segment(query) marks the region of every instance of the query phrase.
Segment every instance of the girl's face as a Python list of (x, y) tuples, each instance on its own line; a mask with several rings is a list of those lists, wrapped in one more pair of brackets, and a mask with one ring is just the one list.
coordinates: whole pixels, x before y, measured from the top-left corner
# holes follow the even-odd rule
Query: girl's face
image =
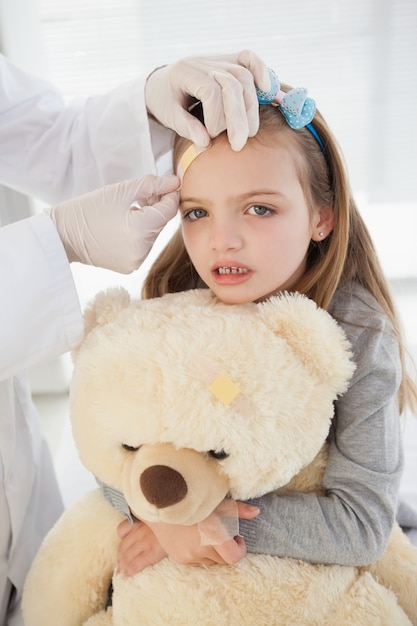
[(307, 252), (311, 239), (320, 240), (319, 231), (323, 231), (325, 236), (330, 233), (329, 216), (325, 219), (319, 215), (312, 217), (305, 200), (291, 153), (283, 145), (266, 145), (250, 140), (240, 152), (234, 152), (227, 141), (220, 139), (191, 163), (183, 178), (180, 207), (184, 243), (193, 265), (204, 283), (225, 303), (242, 303), (262, 300), (278, 291), (289, 290), (305, 271)]

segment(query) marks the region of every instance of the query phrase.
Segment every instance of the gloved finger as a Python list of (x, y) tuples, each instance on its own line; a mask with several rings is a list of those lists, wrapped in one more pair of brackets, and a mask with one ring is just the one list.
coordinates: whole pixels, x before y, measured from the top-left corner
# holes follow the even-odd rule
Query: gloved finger
[(222, 89), (223, 103), (227, 127), (229, 129), (230, 122), (235, 118), (234, 109), (227, 107), (227, 102), (230, 90), (232, 96), (235, 84), (231, 79), (232, 75), (237, 80), (242, 89), (242, 95), (237, 97), (243, 100), (246, 113), (249, 137), (256, 135), (259, 128), (259, 104), (253, 75), (245, 68), (235, 64), (230, 67), (228, 73), (223, 74), (216, 71), (213, 74), (214, 79), (219, 83)]
[(256, 86), (265, 91), (269, 91), (271, 87), (270, 77), (267, 65), (264, 62), (256, 53), (248, 49), (238, 52), (236, 62), (249, 70), (253, 77), (254, 82)]
[(172, 116), (170, 122), (170, 127), (175, 128), (176, 132), (181, 136), (188, 139), (198, 147), (205, 148), (209, 146), (211, 141), (210, 135), (204, 125), (193, 115), (177, 104), (172, 104)]
[[(228, 80), (231, 74), (238, 80), (243, 89), (243, 99), (245, 104), (248, 127), (248, 137), (254, 136), (257, 132), (259, 127), (259, 106), (256, 92), (255, 85), (267, 90), (269, 90), (271, 86), (270, 74), (267, 66), (264, 62), (257, 54), (250, 50), (246, 49), (235, 54), (230, 55), (228, 59), (230, 63), (223, 75), (215, 70), (216, 79), (222, 86), (222, 88), (225, 93), (223, 97), (227, 129), (231, 131), (231, 142), (234, 149), (239, 150), (244, 144), (246, 140), (244, 127), (242, 137), (239, 136), (239, 131), (234, 132), (233, 119), (237, 116), (233, 116), (233, 99), (227, 90), (233, 88), (234, 84)], [(231, 103), (231, 109), (226, 108), (228, 99)]]
[(138, 235), (142, 235), (142, 239), (146, 242), (150, 241), (153, 243), (155, 237), (170, 220), (176, 215), (179, 205), (179, 192), (175, 191), (163, 196), (161, 201), (138, 208), (136, 207), (128, 212), (128, 225), (129, 231)]
[[(253, 81), (250, 87), (252, 90), (245, 91), (240, 81), (235, 79), (231, 73), (227, 74), (214, 72), (213, 77), (221, 87), (222, 101), (222, 105), (229, 142), (234, 150), (238, 151), (244, 146), (249, 136), (255, 135), (259, 127), (259, 106)], [(209, 132), (216, 132), (211, 126)], [(206, 121), (206, 126), (213, 121)]]
[[(242, 100), (241, 86), (236, 78), (229, 72), (238, 66), (225, 62), (223, 58), (218, 64), (214, 61), (202, 72), (201, 61), (189, 59), (187, 65), (188, 71), (182, 85), (182, 91), (193, 96), (196, 100), (201, 102), (204, 116), (204, 126), (191, 114), (178, 104), (175, 110), (175, 126), (178, 133), (190, 139), (199, 147), (208, 147), (211, 138), (218, 135), (226, 129), (226, 121), (223, 104), (222, 86), (215, 80), (213, 67), (218, 67), (215, 71), (229, 75), (230, 80), (235, 83), (235, 88), (240, 94), (240, 99)], [(181, 132), (179, 132), (179, 122), (181, 118), (188, 128), (181, 127)], [(239, 68), (244, 73), (250, 73), (243, 68)], [(199, 136), (204, 131), (204, 135)]]
[[(224, 66), (225, 61), (230, 64), (228, 71), (230, 71), (237, 65), (247, 69), (252, 81), (260, 88), (267, 91), (271, 88), (271, 82), (268, 67), (260, 57), (254, 52), (248, 49), (245, 49), (236, 53), (232, 53), (228, 55), (222, 55), (217, 57), (213, 57), (213, 60), (218, 60), (218, 62)], [(213, 64), (212, 70), (216, 69)]]
[[(204, 119), (204, 124), (210, 137), (213, 138), (217, 136), (226, 129), (226, 118), (224, 110), (223, 96), (222, 91), (222, 86), (219, 81), (215, 80), (215, 72), (210, 72), (200, 84), (196, 92), (195, 96), (202, 104)], [(237, 92), (236, 100), (240, 105), (242, 102), (242, 90), (240, 85), (233, 76), (229, 76), (234, 83), (234, 87)], [(243, 106), (238, 108), (241, 110), (236, 110), (236, 116), (242, 115)]]
[(226, 129), (233, 150), (240, 150), (245, 144), (249, 136), (253, 136), (257, 133), (259, 126), (259, 105), (256, 92), (254, 78), (248, 69), (235, 63), (231, 64), (223, 62), (222, 66), (210, 72), (205, 82), (200, 85), (196, 95), (202, 103), (204, 114), (205, 125), (211, 137), (215, 137)]
[(174, 175), (162, 176), (148, 175), (139, 181), (139, 185), (134, 195), (135, 195), (134, 199), (137, 203), (140, 206), (152, 204), (157, 201), (164, 195), (179, 189), (181, 183), (179, 178)]
[[(234, 53), (214, 55), (207, 59), (195, 57), (186, 58), (176, 63), (177, 70), (181, 71), (181, 68), (186, 69), (188, 75), (186, 81), (188, 84), (192, 78), (190, 75), (190, 69), (198, 71), (201, 79), (201, 69), (204, 65), (207, 74), (211, 71), (232, 71), (236, 65), (246, 69), (257, 86), (264, 90), (268, 91), (271, 87), (270, 78), (268, 67), (262, 59), (254, 52), (248, 48)], [(186, 83), (182, 83), (182, 88), (184, 88)], [(188, 89), (189, 85), (185, 88)]]

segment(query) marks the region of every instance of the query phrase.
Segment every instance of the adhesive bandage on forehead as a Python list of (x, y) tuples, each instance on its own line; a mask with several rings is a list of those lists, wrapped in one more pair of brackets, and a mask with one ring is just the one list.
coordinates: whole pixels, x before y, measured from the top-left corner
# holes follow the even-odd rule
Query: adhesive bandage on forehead
[(177, 168), (177, 176), (182, 180), (188, 168), (198, 155), (205, 151), (208, 148), (202, 148), (204, 147), (198, 148), (195, 144), (191, 144), (185, 151), (179, 161)]

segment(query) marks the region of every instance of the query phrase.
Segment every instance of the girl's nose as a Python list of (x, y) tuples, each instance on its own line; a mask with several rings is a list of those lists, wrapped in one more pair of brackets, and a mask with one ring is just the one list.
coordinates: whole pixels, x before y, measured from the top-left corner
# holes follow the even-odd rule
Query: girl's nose
[(212, 249), (220, 252), (228, 250), (237, 249), (241, 248), (242, 244), (242, 236), (236, 224), (230, 221), (227, 222), (223, 221), (221, 222), (217, 222), (212, 225), (210, 240), (210, 244)]

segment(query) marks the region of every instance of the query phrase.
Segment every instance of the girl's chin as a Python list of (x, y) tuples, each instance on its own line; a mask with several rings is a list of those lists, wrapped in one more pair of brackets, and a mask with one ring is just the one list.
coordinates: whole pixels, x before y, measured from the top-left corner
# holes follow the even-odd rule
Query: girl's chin
[(219, 300), (226, 304), (235, 304), (258, 303), (268, 300), (271, 297), (282, 292), (280, 289), (275, 290), (267, 294), (257, 293), (236, 289), (237, 288), (231, 289), (221, 288), (217, 285), (210, 285), (210, 288)]
[(243, 293), (237, 291), (239, 290), (224, 289), (220, 289), (211, 287), (211, 289), (220, 301), (226, 304), (244, 304), (254, 302), (259, 298), (255, 294)]

